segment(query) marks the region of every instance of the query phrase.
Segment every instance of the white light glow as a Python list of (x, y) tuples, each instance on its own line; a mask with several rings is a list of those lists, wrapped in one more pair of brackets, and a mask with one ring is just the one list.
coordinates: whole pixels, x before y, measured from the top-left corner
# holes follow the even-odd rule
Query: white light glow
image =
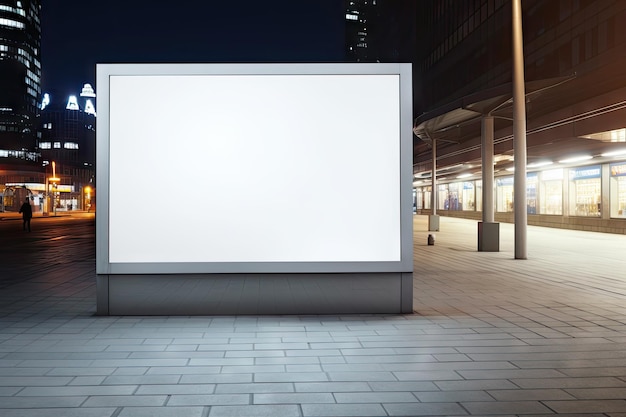
[(42, 102), (41, 105), (41, 110), (44, 110), (46, 106), (50, 104), (50, 97), (48, 93), (45, 93), (43, 96)]
[(87, 98), (85, 108), (85, 113), (94, 115), (95, 117), (96, 115), (96, 113), (95, 108), (91, 100)]
[(527, 165), (527, 168), (535, 168), (552, 165), (554, 163), (551, 161), (541, 161), (533, 163)]
[(90, 97), (94, 98), (97, 96), (96, 95), (93, 88), (90, 84), (86, 83), (82, 89), (80, 96), (83, 97)]
[(458, 179), (462, 179), (470, 177), (474, 174), (470, 173), (465, 173), (467, 174), (462, 174), (457, 176), (456, 178)]
[[(395, 262), (401, 259), (400, 199), (400, 98), (399, 75), (118, 75), (110, 76), (109, 109), (109, 258), (112, 263), (175, 262)], [(169, 189), (186, 196), (193, 221), (183, 226), (179, 219), (165, 221), (160, 210), (147, 210), (140, 216), (129, 216), (128, 202), (137, 202), (137, 189), (144, 195), (157, 196)], [(171, 143), (174, 137), (178, 148), (194, 150), (181, 157), (173, 156)], [(158, 181), (146, 181), (146, 174), (151, 172)], [(147, 150), (151, 150), (149, 158), (136, 158)], [(169, 107), (163, 103), (186, 103)]]
[(565, 159), (557, 161), (560, 163), (566, 164), (584, 161), (589, 160), (593, 158), (593, 156), (587, 155), (580, 155), (582, 156), (578, 156)]
[(626, 149), (621, 149), (623, 150), (618, 150), (605, 153), (601, 154), (602, 157), (612, 157), (617, 156), (626, 155)]
[(66, 107), (67, 110), (79, 110), (79, 106), (77, 101), (77, 97), (75, 95), (71, 95), (70, 97), (69, 95), (68, 101)]

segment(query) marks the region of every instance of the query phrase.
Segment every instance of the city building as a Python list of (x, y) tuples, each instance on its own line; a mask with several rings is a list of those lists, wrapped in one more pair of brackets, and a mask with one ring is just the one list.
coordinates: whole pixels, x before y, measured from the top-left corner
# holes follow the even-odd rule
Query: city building
[(41, 156), (42, 165), (46, 168), (46, 178), (53, 177), (50, 164), (55, 163), (55, 177), (59, 178), (59, 183), (52, 185), (58, 187), (53, 208), (58, 210), (87, 209), (91, 201), (86, 201), (86, 193), (92, 194), (95, 186), (95, 133), (96, 125), (95, 92), (91, 84), (84, 84), (80, 94), (70, 96), (66, 99), (48, 93), (44, 93), (39, 120), (39, 137), (37, 141), (37, 149)]
[[(523, 0), (522, 8), (527, 136), (527, 168), (526, 185), (528, 224), (619, 233), (626, 233), (626, 73), (623, 69), (626, 62), (626, 27), (620, 23), (626, 21), (626, 2), (622, 0)], [(495, 221), (513, 222), (514, 163), (512, 118), (512, 3), (504, 0), (430, 0), (420, 2), (417, 15), (417, 46), (413, 63), (419, 76), (414, 80), (415, 124), (414, 168), (415, 209), (417, 213), (431, 213), (433, 146), (436, 150), (437, 214), (480, 219), (482, 211), (482, 190), (481, 125), (488, 118), (494, 122)]]
[(40, 46), (41, 42), (40, 11), (41, 6), (39, 0), (23, 0), (19, 1), (7, 1), (0, 3), (0, 158), (35, 160), (33, 152), (36, 136), (36, 119), (41, 93), (41, 58)]
[(22, 0), (20, 1), (5, 1), (0, 4), (0, 211), (8, 207), (17, 209), (23, 201), (22, 197), (28, 191), (23, 188), (6, 187), (5, 184), (29, 183), (44, 180), (36, 148), (36, 137), (38, 106), (41, 94), (41, 37), (40, 14), (41, 5), (39, 0)]
[(17, 211), (25, 196), (30, 196), (34, 212), (47, 214), (59, 211), (95, 209), (95, 133), (96, 123), (95, 92), (90, 84), (84, 84), (80, 94), (65, 98), (54, 93), (45, 93), (39, 106), (40, 110), (36, 122), (36, 140), (32, 153), (36, 155), (36, 163), (11, 164), (0, 175), (2, 198), (1, 211)]
[(376, 33), (375, 25), (380, 22), (380, 18), (377, 18), (378, 13), (377, 0), (345, 0), (345, 20), (346, 24), (345, 39), (345, 44), (346, 60), (354, 62), (375, 62), (378, 58), (377, 53), (371, 33)]

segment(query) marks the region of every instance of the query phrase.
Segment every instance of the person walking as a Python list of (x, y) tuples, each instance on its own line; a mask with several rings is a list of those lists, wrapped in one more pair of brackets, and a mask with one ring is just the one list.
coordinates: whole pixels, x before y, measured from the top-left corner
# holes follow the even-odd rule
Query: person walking
[(22, 215), (23, 221), (23, 229), (25, 232), (28, 228), (28, 232), (31, 232), (31, 228), (30, 223), (32, 216), (32, 208), (29, 201), (29, 200), (28, 196), (25, 201), (22, 205), (19, 211)]

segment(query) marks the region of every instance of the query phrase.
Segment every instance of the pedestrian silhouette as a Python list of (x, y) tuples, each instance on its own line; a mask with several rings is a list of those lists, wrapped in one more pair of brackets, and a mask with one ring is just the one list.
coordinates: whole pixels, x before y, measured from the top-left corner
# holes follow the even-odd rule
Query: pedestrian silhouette
[(22, 215), (23, 221), (23, 229), (24, 231), (28, 230), (30, 233), (31, 229), (30, 223), (32, 216), (32, 208), (29, 201), (29, 200), (28, 196), (25, 201), (22, 205), (19, 211)]

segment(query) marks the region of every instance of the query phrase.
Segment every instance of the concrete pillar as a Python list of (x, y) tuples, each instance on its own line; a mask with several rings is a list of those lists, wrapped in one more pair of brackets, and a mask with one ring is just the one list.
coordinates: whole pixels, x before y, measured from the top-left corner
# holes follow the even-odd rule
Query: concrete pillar
[(522, 15), (521, 0), (513, 0), (512, 4), (513, 72), (513, 133), (515, 166), (514, 181), (514, 205), (515, 239), (515, 259), (527, 259), (527, 223), (526, 170), (527, 151), (526, 146), (526, 125), (525, 92), (522, 26)]
[(485, 116), (482, 120), (481, 150), (482, 164), (482, 179), (483, 183), (482, 192), (483, 207), (482, 212), (482, 222), (494, 222), (494, 163), (494, 120), (493, 116)]
[(482, 213), (482, 221), (478, 225), (478, 251), (486, 251), (495, 252), (499, 251), (499, 223), (494, 223), (494, 167), (493, 163), (494, 157), (494, 120), (493, 116), (486, 116), (482, 118), (481, 141), (482, 177), (483, 184), (482, 191), (483, 208)]
[(438, 194), (436, 174), (436, 154), (437, 156), (436, 147), (436, 139), (432, 138), (432, 173), (431, 178), (432, 182), (431, 193), (431, 207), (432, 213), (429, 217), (429, 231), (439, 231), (439, 216), (436, 214), (437, 210)]

